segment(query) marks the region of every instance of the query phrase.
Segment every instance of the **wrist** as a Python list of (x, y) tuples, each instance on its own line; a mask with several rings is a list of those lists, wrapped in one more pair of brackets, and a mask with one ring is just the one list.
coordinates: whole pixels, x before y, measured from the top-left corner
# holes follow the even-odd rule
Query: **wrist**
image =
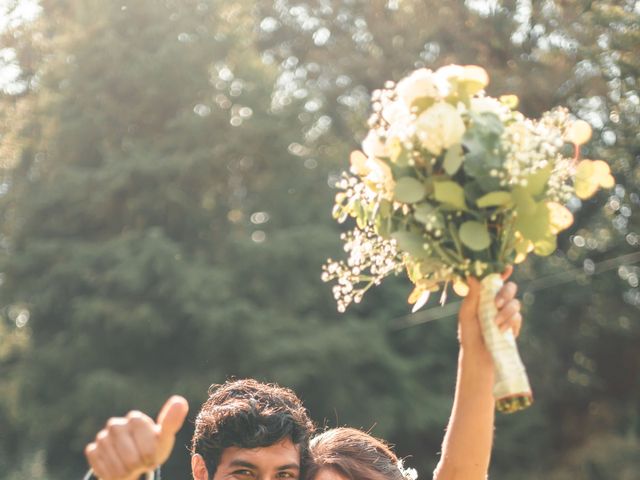
[(483, 345), (461, 345), (459, 356), (459, 363), (467, 367), (471, 367), (474, 369), (480, 369), (493, 372), (494, 368), (493, 358), (487, 348)]

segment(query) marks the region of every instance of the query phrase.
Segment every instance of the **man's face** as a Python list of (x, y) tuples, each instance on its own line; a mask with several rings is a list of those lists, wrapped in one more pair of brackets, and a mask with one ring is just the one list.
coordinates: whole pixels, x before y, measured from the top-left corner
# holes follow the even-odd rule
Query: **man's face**
[[(299, 479), (300, 473), (300, 448), (288, 438), (270, 446), (252, 449), (245, 449), (237, 447), (229, 447), (223, 451), (216, 471), (213, 480), (274, 480), (278, 479), (295, 480)], [(194, 478), (201, 478), (194, 467)]]

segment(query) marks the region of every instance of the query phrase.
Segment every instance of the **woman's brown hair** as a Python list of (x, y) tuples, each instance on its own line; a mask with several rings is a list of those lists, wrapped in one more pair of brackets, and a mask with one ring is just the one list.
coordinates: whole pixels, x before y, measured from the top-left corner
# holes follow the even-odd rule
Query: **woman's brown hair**
[(309, 446), (311, 462), (306, 471), (306, 479), (312, 480), (322, 468), (331, 468), (349, 480), (405, 480), (398, 467), (398, 459), (387, 444), (383, 441), (357, 429), (349, 428), (337, 428), (328, 430), (312, 439)]

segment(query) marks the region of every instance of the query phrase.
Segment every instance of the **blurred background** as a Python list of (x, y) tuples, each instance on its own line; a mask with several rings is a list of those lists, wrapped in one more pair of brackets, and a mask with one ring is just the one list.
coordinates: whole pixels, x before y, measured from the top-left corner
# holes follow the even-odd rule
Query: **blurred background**
[[(329, 256), (340, 256), (340, 227), (330, 218), (335, 180), (365, 133), (371, 91), (420, 67), (434, 68), (450, 63), (483, 65), (491, 75), (489, 94), (517, 93), (523, 113), (533, 116), (561, 104), (594, 126), (594, 138), (583, 153), (586, 158), (603, 158), (611, 164), (618, 185), (583, 204), (575, 203), (576, 224), (560, 238), (560, 250), (550, 258), (528, 260), (515, 272), (527, 318), (520, 342), (537, 403), (524, 412), (498, 418), (491, 477), (503, 480), (637, 479), (640, 471), (640, 133), (640, 2), (629, 0), (460, 1), (402, 0), (2, 0), (0, 8), (0, 479), (78, 479), (86, 468), (82, 450), (109, 417), (136, 408), (154, 415), (170, 393), (182, 393), (196, 412), (210, 384), (235, 376), (278, 382), (297, 391), (320, 426), (353, 425), (389, 440), (426, 479), (432, 476), (452, 401), (457, 353), (454, 297), (442, 310), (435, 302), (409, 317), (409, 283), (400, 277), (371, 292), (358, 307), (338, 315), (329, 286), (320, 281), (321, 264)], [(165, 478), (190, 478), (186, 448), (193, 425), (189, 421), (166, 468)]]

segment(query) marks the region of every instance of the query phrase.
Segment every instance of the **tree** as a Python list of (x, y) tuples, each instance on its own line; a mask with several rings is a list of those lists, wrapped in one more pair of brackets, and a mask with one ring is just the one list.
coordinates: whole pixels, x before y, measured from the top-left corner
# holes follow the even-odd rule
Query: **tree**
[[(96, 0), (41, 0), (42, 13), (35, 20), (10, 27), (3, 34), (2, 58), (21, 72), (0, 95), (1, 228), (0, 409), (0, 471), (65, 479), (83, 470), (82, 448), (108, 417), (136, 407), (153, 413), (171, 392), (184, 393), (196, 409), (208, 385), (234, 375), (279, 382), (298, 391), (320, 424), (359, 426), (392, 441), (424, 475), (433, 468), (451, 403), (457, 345), (452, 320), (420, 324), (421, 314), (409, 318), (409, 326), (394, 319), (407, 316), (407, 284), (400, 279), (384, 286), (347, 314), (338, 317), (329, 287), (320, 283), (320, 264), (339, 253), (339, 229), (330, 218), (332, 183), (365, 130), (371, 91), (419, 66), (434, 68), (451, 62), (482, 64), (491, 74), (490, 94), (517, 93), (524, 113), (534, 115), (562, 103), (595, 126), (596, 135), (585, 156), (609, 159), (618, 178), (615, 190), (577, 208), (575, 227), (562, 239), (559, 255), (518, 267), (528, 319), (520, 341), (536, 394), (536, 406), (516, 416), (499, 419), (492, 473), (501, 478), (566, 478), (595, 478), (607, 460), (597, 456), (590, 471), (578, 464), (608, 444), (625, 459), (638, 437), (638, 268), (629, 256), (612, 262), (608, 259), (637, 252), (638, 156), (638, 13), (632, 2), (502, 2), (490, 10), (483, 2), (366, 1), (307, 1), (141, 0), (105, 4)], [(186, 457), (177, 452), (165, 474), (179, 478), (187, 472)], [(187, 444), (189, 431), (177, 443)]]
[[(320, 412), (331, 412), (333, 373), (342, 368), (345, 382), (336, 392), (342, 404), (349, 405), (351, 391), (371, 392), (370, 377), (356, 375), (373, 367), (375, 382), (389, 383), (389, 390), (365, 408), (350, 406), (344, 415), (365, 426), (374, 412), (393, 402), (406, 363), (389, 348), (384, 332), (365, 319), (339, 320), (319, 277), (321, 261), (338, 246), (338, 236), (327, 210), (332, 193), (325, 188), (327, 169), (296, 158), (294, 115), (273, 116), (267, 100), (276, 71), (263, 65), (252, 46), (252, 20), (247, 3), (138, 1), (106, 5), (97, 1), (80, 0), (72, 2), (43, 1), (39, 18), (5, 35), (23, 69), (12, 90), (1, 96), (7, 119), (2, 131), (5, 189), (1, 206), (4, 236), (2, 301), (6, 313), (2, 321), (13, 337), (26, 336), (29, 344), (4, 358), (2, 388), (9, 394), (1, 409), (13, 434), (6, 441), (8, 455), (0, 461), (32, 457), (19, 472), (44, 465), (53, 477), (79, 475), (84, 466), (81, 450), (109, 416), (137, 407), (152, 413), (170, 392), (184, 392), (197, 406), (208, 385), (231, 376), (252, 376), (293, 386), (313, 397)], [(347, 332), (359, 337), (369, 355), (352, 357)], [(178, 454), (166, 474), (187, 471), (186, 458)], [(316, 332), (324, 324), (331, 324), (320, 337)]]

